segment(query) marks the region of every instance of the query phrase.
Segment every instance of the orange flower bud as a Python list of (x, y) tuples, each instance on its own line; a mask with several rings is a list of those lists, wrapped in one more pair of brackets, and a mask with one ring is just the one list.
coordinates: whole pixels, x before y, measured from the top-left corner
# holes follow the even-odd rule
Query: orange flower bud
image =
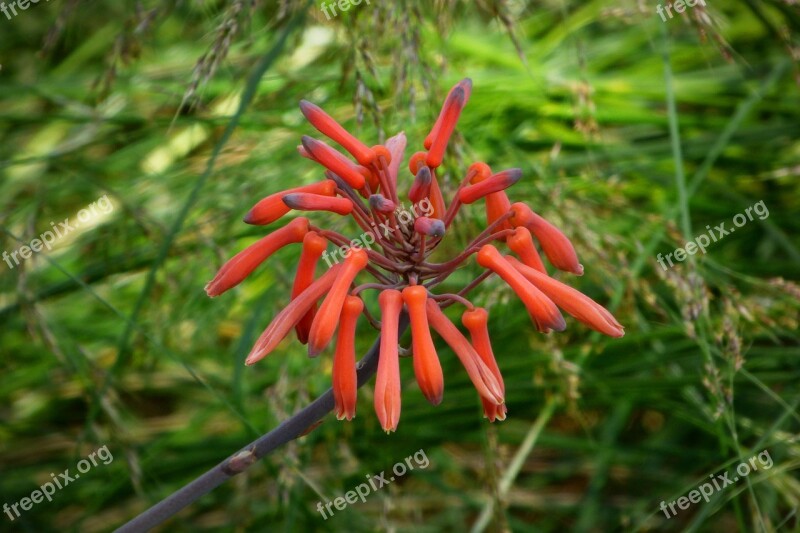
[(266, 225), (271, 223), (288, 213), (290, 209), (282, 200), (285, 195), (298, 192), (305, 192), (328, 196), (333, 196), (335, 191), (336, 184), (331, 180), (324, 180), (324, 181), (282, 191), (271, 195), (264, 198), (255, 205), (244, 217), (244, 222), (253, 225)]
[(310, 357), (316, 356), (328, 345), (334, 334), (340, 313), (351, 284), (358, 273), (366, 267), (368, 259), (366, 252), (361, 249), (350, 248), (346, 255), (340, 275), (335, 281), (320, 307), (313, 321), (308, 340), (308, 353)]
[(381, 325), (380, 350), (374, 394), (374, 407), (378, 418), (384, 431), (388, 432), (395, 431), (399, 422), (401, 407), (401, 388), (399, 366), (399, 318), (403, 304), (403, 299), (400, 291), (389, 289), (381, 292), (379, 296), (379, 304), (381, 312)]
[(527, 205), (521, 202), (512, 204), (511, 209), (515, 214), (509, 219), (513, 226), (524, 226), (528, 228), (540, 243), (545, 254), (551, 263), (560, 270), (571, 272), (577, 275), (583, 275), (583, 267), (579, 264), (576, 252), (571, 242), (560, 230), (530, 209)]
[(415, 219), (414, 228), (417, 233), (433, 237), (442, 237), (445, 233), (445, 226), (444, 222), (438, 219), (426, 217), (422, 216)]
[(426, 305), (428, 321), (431, 326), (445, 341), (453, 350), (460, 359), (476, 389), (480, 395), (491, 403), (498, 405), (504, 403), (503, 392), (500, 384), (469, 342), (446, 316), (433, 299), (428, 299)]
[(433, 169), (441, 165), (447, 145), (459, 118), (462, 110), (466, 103), (466, 93), (462, 87), (456, 87), (446, 99), (437, 121), (438, 129), (435, 125), (431, 133), (432, 140), (428, 154), (426, 158), (426, 165)]
[(459, 191), (459, 200), (465, 204), (470, 204), (490, 194), (503, 191), (517, 182), (522, 177), (522, 171), (519, 169), (510, 169), (491, 176), (491, 177), (476, 184), (465, 187)]
[(465, 78), (451, 88), (445, 100), (445, 103), (431, 131), (425, 139), (423, 144), (426, 150), (430, 150), (433, 144), (434, 140), (438, 135), (441, 127), (444, 115), (444, 107), (446, 106), (446, 102), (450, 99), (454, 91), (458, 88), (464, 91), (464, 106), (471, 95), (472, 85), (472, 80), (469, 78)]
[(317, 106), (303, 99), (300, 103), (301, 111), (309, 122), (319, 131), (342, 146), (348, 152), (362, 165), (367, 166), (373, 161), (374, 157), (373, 151), (365, 145), (359, 140), (348, 132), (334, 119)]
[(422, 167), (426, 165), (425, 161), (427, 157), (427, 153), (421, 151), (413, 154), (409, 160), (409, 169), (414, 176), (419, 172)]
[[(494, 356), (488, 332), (488, 312), (483, 308), (477, 307), (472, 310), (465, 311), (462, 315), (462, 323), (469, 331), (473, 347), (482, 360), (490, 370), (499, 384), (502, 392), (505, 393), (504, 382)], [(491, 422), (505, 419), (506, 411), (505, 404), (499, 406), (481, 397), (485, 415)]]
[(477, 261), (480, 265), (497, 273), (514, 291), (526, 307), (531, 318), (539, 331), (544, 332), (550, 330), (563, 331), (566, 327), (563, 317), (553, 302), (508, 263), (493, 245), (484, 245), (477, 254)]
[(408, 198), (415, 203), (422, 201), (425, 198), (429, 196), (432, 177), (430, 170), (427, 166), (422, 166), (417, 173), (408, 194)]
[(327, 211), (342, 215), (347, 215), (351, 213), (353, 209), (353, 205), (352, 201), (346, 198), (336, 197), (331, 197), (309, 193), (298, 192), (285, 195), (282, 200), (287, 206), (295, 210), (312, 211)]
[[(303, 240), (303, 247), (298, 264), (291, 294), (292, 301), (303, 292), (313, 283), (316, 266), (322, 254), (326, 250), (327, 244), (327, 240), (314, 231), (309, 231), (305, 236)], [(315, 315), (316, 307), (315, 302), (311, 308), (298, 323), (295, 328), (298, 339), (302, 344), (306, 344), (312, 321)]]
[(345, 418), (350, 420), (355, 417), (357, 394), (357, 379), (355, 345), (355, 335), (357, 320), (364, 307), (362, 300), (356, 296), (347, 296), (343, 304), (333, 363), (332, 376), (332, 385), (337, 419), (341, 420)]
[(314, 305), (324, 295), (329, 291), (344, 265), (336, 264), (295, 298), (275, 317), (256, 342), (245, 362), (247, 365), (251, 365), (269, 354)]
[(308, 136), (302, 136), (302, 143), (307, 152), (319, 163), (332, 172), (339, 176), (353, 188), (358, 189), (363, 188), (365, 181), (365, 177), (359, 169), (343, 155), (323, 142)]
[(522, 263), (512, 257), (506, 257), (508, 263), (545, 294), (557, 305), (563, 309), (569, 314), (593, 329), (611, 337), (622, 337), (624, 333), (624, 327), (605, 308), (581, 292)]
[(241, 282), (256, 268), (278, 250), (291, 243), (298, 243), (302, 241), (308, 230), (308, 219), (300, 217), (293, 220), (282, 228), (273, 232), (241, 251), (223, 265), (213, 279), (206, 285), (205, 290), (208, 295), (212, 297), (218, 296)]
[(507, 238), (507, 245), (513, 252), (517, 254), (524, 264), (541, 272), (547, 274), (546, 270), (533, 241), (529, 230), (523, 226), (520, 226), (515, 229), (513, 234)]
[(442, 370), (430, 332), (426, 309), (427, 291), (421, 284), (404, 288), (402, 292), (402, 296), (409, 314), (412, 337), (413, 361), (414, 370), (418, 385), (426, 398), (432, 405), (437, 405), (442, 402), (444, 384)]

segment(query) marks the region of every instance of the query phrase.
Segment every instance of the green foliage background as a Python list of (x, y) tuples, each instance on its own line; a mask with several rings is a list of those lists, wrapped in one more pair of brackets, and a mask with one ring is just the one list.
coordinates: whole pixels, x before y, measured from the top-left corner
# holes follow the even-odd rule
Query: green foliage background
[[(571, 235), (587, 272), (583, 277), (558, 276), (612, 309), (628, 333), (619, 341), (602, 338), (570, 318), (566, 332), (543, 337), (532, 329), (522, 306), (498, 280), (491, 277), (473, 296), (490, 310), (494, 349), (507, 384), (509, 417), (496, 425), (482, 419), (478, 398), (451, 351), (438, 343), (446, 377), (444, 403), (429, 407), (414, 383), (410, 360), (403, 360), (403, 413), (397, 434), (384, 435), (372, 411), (371, 384), (360, 390), (358, 417), (349, 424), (328, 416), (323, 424), (185, 510), (162, 530), (245, 531), (563, 531), (787, 531), (798, 527), (799, 344), (800, 72), (800, 10), (789, 0), (708, 0), (663, 23), (652, 4), (633, 1), (372, 0), (328, 20), (317, 5), (304, 2), (51, 1), (0, 20), (0, 241), (8, 253), (107, 194), (115, 209), (13, 269), (0, 263), (0, 503), (14, 503), (103, 444), (115, 456), (12, 522), (3, 514), (0, 529), (11, 531), (109, 531), (125, 522), (300, 409), (330, 385), (330, 353), (310, 361), (298, 342), (285, 342), (267, 359), (248, 369), (242, 363), (253, 341), (288, 298), (298, 249), (284, 249), (239, 288), (212, 301), (201, 290), (224, 260), (271, 229), (246, 226), (240, 218), (263, 195), (321, 178), (319, 169), (295, 153), (301, 134), (313, 134), (296, 107), (302, 97), (316, 102), (371, 144), (404, 129), (416, 152), (451, 84), (468, 75), (475, 85), (446, 165), (450, 187), (474, 160), (525, 170), (511, 197), (527, 202)], [(324, 521), (315, 509), (422, 448), (431, 462)], [(655, 254), (667, 253), (762, 200), (770, 212), (667, 272), (658, 267)], [(658, 508), (765, 449), (775, 462), (669, 519)], [(477, 205), (461, 216), (441, 255), (455, 254), (484, 223)], [(322, 214), (311, 218), (356, 236), (355, 226)], [(377, 335), (364, 322), (357, 344), (363, 354)], [(452, 277), (455, 288), (478, 273), (473, 264)]]

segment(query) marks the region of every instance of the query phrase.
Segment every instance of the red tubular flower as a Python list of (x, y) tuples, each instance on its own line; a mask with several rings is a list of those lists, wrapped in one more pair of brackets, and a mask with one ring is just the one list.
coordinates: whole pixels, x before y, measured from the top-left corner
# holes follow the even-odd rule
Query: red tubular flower
[(308, 219), (300, 217), (292, 221), (284, 227), (270, 234), (238, 253), (223, 266), (212, 280), (206, 285), (205, 290), (208, 295), (212, 297), (218, 296), (241, 282), (258, 266), (278, 250), (291, 243), (300, 243), (308, 230)]
[[(505, 393), (504, 382), (493, 353), (488, 331), (488, 312), (483, 308), (477, 307), (472, 310), (467, 310), (462, 315), (462, 323), (469, 331), (473, 347), (483, 361), (490, 370), (499, 384), (502, 392)], [(481, 399), (486, 417), (492, 422), (496, 420), (505, 420), (507, 411), (505, 404), (497, 405), (482, 397)]]
[(285, 195), (300, 192), (305, 192), (328, 196), (333, 196), (336, 185), (332, 180), (324, 180), (324, 181), (290, 189), (268, 196), (260, 201), (245, 215), (243, 222), (254, 225), (267, 225), (277, 220), (288, 213), (290, 209), (282, 200)]
[(593, 300), (579, 291), (532, 268), (520, 262), (515, 258), (508, 256), (506, 258), (510, 265), (518, 271), (534, 285), (544, 293), (558, 306), (577, 319), (595, 330), (612, 337), (623, 337), (624, 329), (614, 317), (608, 311)]
[(336, 416), (340, 420), (345, 419), (350, 420), (355, 417), (357, 393), (357, 380), (355, 347), (354, 343), (357, 320), (364, 307), (362, 300), (356, 296), (347, 296), (343, 305), (340, 320), (340, 324), (333, 363), (332, 378), (332, 387), (334, 395)]
[(522, 177), (522, 171), (519, 169), (510, 169), (494, 175), (489, 178), (478, 183), (464, 188), (459, 191), (459, 200), (465, 204), (470, 204), (490, 194), (505, 190), (516, 183)]
[(335, 281), (315, 317), (308, 338), (308, 354), (312, 357), (318, 355), (329, 343), (333, 336), (344, 301), (350, 286), (358, 273), (366, 267), (368, 260), (366, 252), (360, 249), (349, 248), (339, 277)]
[[(326, 249), (328, 241), (321, 237), (317, 232), (309, 231), (305, 236), (303, 240), (303, 247), (298, 264), (291, 295), (292, 301), (296, 298), (308, 288), (314, 282), (314, 276), (317, 264), (322, 254)], [(295, 328), (298, 339), (303, 344), (307, 343), (308, 335), (316, 310), (316, 305), (314, 302), (311, 308), (302, 318), (298, 323)]]
[(461, 361), (479, 394), (488, 401), (497, 405), (504, 404), (504, 396), (502, 388), (487, 365), (483, 361), (469, 342), (444, 314), (434, 300), (429, 298), (426, 304), (428, 321), (432, 328), (440, 335), (456, 354)]
[(402, 293), (394, 289), (382, 290), (379, 296), (379, 303), (381, 314), (380, 354), (375, 385), (374, 398), (374, 405), (377, 416), (384, 431), (389, 432), (396, 431), (399, 420), (401, 408), (401, 392), (398, 343), (399, 331), (399, 318), (403, 303)]
[(548, 330), (563, 331), (566, 327), (564, 320), (556, 305), (508, 263), (493, 245), (484, 245), (478, 253), (477, 260), (480, 265), (495, 272), (510, 286), (525, 305), (533, 321), (541, 332), (547, 332)]
[(520, 226), (515, 229), (513, 234), (506, 238), (506, 242), (508, 246), (513, 252), (517, 254), (524, 264), (541, 272), (547, 274), (546, 269), (534, 244), (529, 230), (525, 226)]
[(427, 166), (433, 169), (441, 165), (447, 145), (462, 111), (466, 103), (466, 94), (463, 88), (457, 86), (448, 96), (440, 113), (439, 126), (432, 131), (432, 140), (430, 149), (426, 158), (426, 162)]
[(326, 196), (299, 192), (301, 193), (291, 193), (284, 196), (282, 200), (291, 209), (307, 211), (327, 211), (342, 215), (349, 215), (353, 209), (353, 204), (351, 200), (344, 198)]
[(426, 150), (430, 150), (434, 142), (434, 140), (439, 134), (440, 129), (445, 116), (445, 107), (447, 106), (447, 102), (451, 99), (453, 93), (458, 87), (464, 92), (464, 105), (470, 96), (472, 88), (472, 82), (470, 78), (465, 78), (452, 88), (449, 92), (442, 110), (439, 115), (431, 131), (425, 139), (423, 145)]
[(269, 354), (301, 319), (315, 306), (316, 302), (328, 292), (336, 280), (343, 265), (338, 264), (332, 266), (330, 270), (314, 282), (287, 305), (273, 320), (260, 336), (245, 361), (246, 365), (251, 365)]
[(334, 149), (323, 142), (308, 136), (302, 136), (302, 143), (307, 152), (320, 164), (346, 181), (349, 185), (355, 189), (359, 189), (363, 187), (365, 183), (365, 177), (359, 168)]
[(557, 228), (534, 212), (525, 204), (521, 202), (512, 204), (511, 209), (514, 214), (510, 220), (513, 226), (526, 226), (540, 243), (545, 254), (552, 264), (560, 270), (571, 272), (577, 275), (583, 275), (583, 266), (579, 264), (576, 252), (570, 240)]
[[(330, 343), (338, 328), (332, 378), (337, 417), (350, 419), (355, 415), (357, 379), (354, 347), (357, 317), (363, 312), (381, 334), (373, 406), (385, 432), (397, 430), (401, 409), (399, 326), (405, 304), (411, 323), (412, 362), (417, 382), (425, 397), (434, 405), (443, 401), (443, 372), (430, 332), (435, 329), (457, 355), (480, 395), (486, 417), (491, 421), (505, 419), (504, 386), (489, 340), (486, 310), (474, 307), (464, 296), (494, 272), (518, 294), (539, 331), (562, 330), (566, 325), (557, 305), (594, 329), (614, 337), (622, 336), (625, 330), (608, 311), (589, 298), (548, 276), (536, 249), (535, 238), (552, 264), (560, 269), (582, 274), (573, 246), (563, 234), (521, 202), (512, 205), (505, 191), (522, 175), (517, 168), (494, 174), (482, 161), (471, 165), (446, 204), (437, 174), (457, 122), (471, 92), (471, 80), (465, 79), (450, 90), (440, 113), (423, 146), (428, 150), (414, 153), (408, 161), (410, 192), (398, 195), (398, 183), (407, 141), (403, 132), (370, 149), (318, 107), (303, 100), (301, 110), (315, 128), (344, 148), (356, 161), (321, 141), (304, 136), (298, 154), (322, 165), (328, 180), (272, 194), (259, 202), (244, 218), (250, 224), (268, 224), (289, 213), (290, 208), (313, 211), (324, 210), (351, 216), (364, 234), (354, 239), (335, 231), (309, 225), (307, 218), (298, 218), (231, 258), (207, 286), (208, 295), (215, 296), (236, 285), (276, 250), (292, 242), (304, 242), (289, 303), (268, 325), (245, 360), (249, 366), (267, 355), (295, 328), (300, 342), (307, 342), (310, 357), (319, 353)], [(453, 257), (440, 263), (430, 260), (433, 253), (452, 231), (460, 208), (483, 198), (486, 211), (486, 227)], [(484, 271), (456, 293), (433, 293), (474, 254)], [(441, 310), (454, 303), (467, 306), (461, 321), (470, 332), (471, 344)], [(363, 304), (361, 291), (379, 290), (380, 325)], [(503, 256), (490, 242), (504, 242), (521, 260)], [(330, 269), (314, 281), (315, 269), (322, 258)], [(374, 281), (358, 284), (355, 279), (369, 273)], [(400, 201), (401, 196), (411, 199), (410, 212)], [(329, 253), (327, 243), (335, 245)]]
[[(499, 191), (487, 195), (484, 200), (486, 210), (487, 226), (493, 223), (511, 210), (511, 204), (505, 192)], [(473, 175), (470, 184), (478, 184), (488, 179), (492, 174), (490, 167), (483, 162), (477, 162), (472, 165), (469, 170)], [(509, 221), (504, 221), (498, 228), (498, 230), (512, 229)], [(505, 241), (506, 237), (501, 237), (497, 240)]]
[(442, 401), (444, 385), (442, 370), (429, 329), (426, 307), (426, 302), (428, 298), (427, 291), (423, 286), (417, 285), (404, 288), (402, 292), (402, 296), (409, 314), (412, 335), (413, 361), (414, 370), (418, 385), (426, 398), (432, 405), (438, 405)]
[(373, 162), (374, 158), (374, 154), (371, 149), (349, 133), (342, 126), (319, 107), (303, 99), (300, 103), (301, 111), (309, 122), (319, 131), (342, 146), (348, 152), (362, 165), (366, 166)]

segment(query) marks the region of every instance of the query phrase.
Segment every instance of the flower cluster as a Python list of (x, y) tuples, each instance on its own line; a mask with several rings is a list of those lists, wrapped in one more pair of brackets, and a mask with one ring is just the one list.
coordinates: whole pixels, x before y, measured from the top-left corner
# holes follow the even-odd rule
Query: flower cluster
[[(512, 204), (504, 191), (522, 177), (519, 168), (495, 172), (482, 161), (471, 165), (447, 206), (436, 176), (449, 141), (472, 90), (471, 80), (465, 79), (451, 89), (422, 150), (411, 156), (408, 164), (413, 180), (406, 196), (417, 216), (400, 219), (396, 214), (401, 205), (397, 184), (406, 145), (404, 132), (390, 138), (384, 145), (366, 146), (316, 105), (301, 101), (301, 112), (318, 131), (342, 147), (353, 159), (318, 139), (304, 135), (298, 153), (324, 167), (326, 180), (272, 194), (258, 202), (244, 218), (248, 224), (268, 225), (292, 211), (327, 211), (351, 217), (381, 250), (366, 248), (336, 232), (317, 227), (301, 216), (238, 253), (224, 265), (206, 287), (208, 296), (218, 296), (241, 282), (277, 250), (294, 242), (303, 245), (291, 294), (291, 301), (271, 322), (252, 349), (246, 361), (250, 365), (265, 357), (294, 329), (300, 342), (308, 345), (308, 356), (318, 356), (332, 341), (337, 330), (332, 378), (337, 418), (355, 417), (357, 383), (354, 338), (358, 318), (363, 314), (382, 334), (373, 404), (384, 431), (396, 430), (401, 408), (398, 329), (401, 312), (408, 312), (411, 328), (413, 369), (421, 392), (434, 406), (443, 400), (443, 374), (432, 337), (432, 329), (453, 349), (480, 395), (486, 417), (491, 421), (505, 419), (504, 384), (489, 341), (487, 309), (475, 306), (464, 296), (493, 272), (506, 282), (522, 301), (537, 329), (542, 332), (565, 330), (566, 325), (559, 308), (594, 329), (612, 337), (621, 337), (625, 330), (607, 310), (582, 293), (549, 276), (534, 239), (554, 267), (580, 276), (584, 270), (568, 237), (522, 202)], [(446, 262), (429, 262), (463, 204), (485, 203), (486, 227), (462, 252)], [(485, 271), (459, 292), (434, 294), (432, 290), (472, 256)], [(344, 259), (316, 278), (317, 263), (330, 242), (342, 248)], [(460, 320), (469, 333), (469, 340), (448, 318), (441, 308), (456, 302), (466, 307)], [(365, 290), (379, 290), (380, 321), (371, 316), (360, 295)], [(356, 285), (355, 280), (362, 271), (372, 275), (374, 281)], [(515, 256), (502, 254), (492, 243), (504, 243)], [(425, 201), (425, 217), (417, 209)]]

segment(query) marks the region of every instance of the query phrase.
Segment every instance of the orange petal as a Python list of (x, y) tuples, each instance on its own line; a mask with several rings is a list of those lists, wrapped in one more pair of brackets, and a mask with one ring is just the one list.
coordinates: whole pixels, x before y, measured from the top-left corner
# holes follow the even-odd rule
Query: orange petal
[(317, 106), (303, 99), (300, 103), (301, 111), (309, 122), (319, 131), (342, 146), (348, 152), (362, 165), (367, 166), (374, 160), (374, 154), (372, 150), (351, 134), (334, 119)]
[(384, 431), (388, 432), (395, 431), (398, 425), (401, 411), (401, 391), (398, 348), (399, 344), (399, 317), (404, 303), (400, 291), (390, 289), (382, 291), (379, 297), (379, 303), (381, 314), (380, 354), (378, 364), (374, 393), (374, 407), (378, 418)]
[(431, 335), (426, 312), (427, 291), (422, 285), (407, 286), (402, 292), (402, 296), (409, 314), (412, 336), (413, 362), (414, 370), (417, 382), (423, 394), (431, 404), (436, 405), (442, 402), (444, 384), (442, 370)]
[(459, 200), (465, 204), (470, 204), (490, 194), (503, 191), (517, 182), (522, 177), (522, 171), (519, 169), (511, 169), (498, 173), (479, 183), (465, 187), (459, 191)]
[(462, 87), (456, 87), (451, 92), (446, 99), (436, 124), (431, 133), (432, 139), (429, 151), (426, 160), (426, 165), (432, 169), (441, 165), (447, 145), (459, 118), (462, 110), (466, 103), (466, 93)]
[(602, 306), (581, 292), (530, 267), (511, 257), (505, 257), (510, 265), (518, 271), (534, 285), (544, 293), (557, 305), (563, 309), (569, 314), (593, 329), (611, 337), (623, 337), (624, 329), (614, 317)]
[(351, 213), (353, 209), (353, 205), (352, 201), (346, 198), (325, 196), (308, 193), (299, 192), (285, 195), (282, 200), (287, 206), (295, 210), (312, 211), (327, 211), (342, 215), (347, 215)]
[(462, 315), (462, 324), (469, 330), (473, 346), (483, 362), (487, 365), (497, 380), (503, 393), (505, 392), (503, 379), (493, 353), (488, 331), (488, 313), (485, 308), (477, 307), (472, 310), (465, 311)]
[(486, 163), (482, 162), (475, 162), (470, 166), (468, 170), (468, 174), (472, 173), (473, 175), (470, 180), (470, 184), (476, 184), (481, 182), (489, 178), (492, 174), (491, 168)]
[(563, 331), (566, 327), (565, 321), (554, 303), (515, 269), (503, 257), (493, 245), (484, 245), (477, 254), (477, 261), (480, 265), (497, 273), (514, 291), (526, 307), (532, 320), (540, 331), (545, 332), (549, 330)]
[(333, 196), (336, 185), (332, 180), (324, 180), (324, 181), (282, 191), (271, 195), (264, 198), (255, 205), (244, 217), (244, 222), (253, 225), (264, 225), (269, 224), (280, 218), (289, 212), (290, 208), (283, 203), (282, 198), (287, 194), (299, 192), (305, 192), (329, 196)]
[(273, 232), (241, 251), (222, 266), (214, 278), (206, 285), (205, 290), (208, 295), (212, 297), (218, 296), (241, 282), (257, 267), (275, 252), (288, 244), (301, 242), (308, 230), (308, 219), (300, 217), (293, 220), (282, 228)]
[[(303, 247), (298, 264), (291, 294), (291, 299), (293, 300), (306, 290), (313, 282), (317, 263), (327, 246), (327, 241), (317, 233), (313, 231), (309, 231), (305, 236), (303, 240)], [(302, 318), (298, 323), (295, 328), (298, 339), (302, 344), (306, 344), (312, 321), (315, 315), (316, 307), (315, 302), (311, 308)]]
[(365, 176), (358, 166), (354, 164), (343, 155), (323, 142), (308, 136), (302, 136), (302, 144), (308, 153), (319, 163), (334, 173), (339, 176), (353, 188), (358, 189), (364, 187), (365, 181)]
[(426, 305), (428, 323), (447, 343), (460, 359), (476, 389), (481, 396), (491, 403), (498, 405), (504, 402), (502, 389), (492, 372), (483, 361), (469, 342), (446, 316), (433, 299), (428, 299)]
[[(465, 311), (462, 315), (462, 323), (470, 332), (472, 345), (482, 360), (490, 370), (498, 382), (503, 393), (505, 393), (504, 382), (493, 353), (488, 332), (488, 313), (484, 308), (476, 307), (475, 309)], [(504, 420), (506, 411), (505, 404), (497, 405), (482, 398), (481, 399), (485, 415), (491, 423), (497, 420)]]
[(310, 357), (318, 355), (330, 342), (334, 334), (340, 313), (351, 284), (358, 273), (366, 267), (368, 260), (366, 252), (361, 249), (349, 248), (345, 254), (345, 258), (341, 272), (323, 301), (313, 321), (308, 340), (308, 353)]
[(513, 234), (508, 237), (506, 241), (508, 246), (513, 252), (517, 254), (524, 264), (541, 272), (547, 275), (547, 272), (534, 243), (529, 230), (523, 226), (520, 226), (515, 229)]
[(524, 226), (528, 228), (540, 243), (545, 254), (551, 263), (560, 270), (571, 272), (577, 275), (583, 275), (583, 267), (579, 264), (576, 252), (571, 242), (560, 230), (530, 209), (527, 205), (521, 202), (517, 202), (510, 206), (515, 215), (509, 219), (513, 226)]
[(332, 387), (334, 396), (336, 415), (339, 420), (346, 418), (350, 420), (355, 417), (357, 393), (357, 378), (355, 348), (355, 336), (357, 320), (364, 307), (362, 300), (356, 296), (347, 296), (343, 305), (340, 319), (340, 323), (333, 363), (332, 378)]
[(314, 305), (322, 297), (328, 292), (338, 276), (343, 265), (336, 264), (295, 298), (280, 312), (275, 317), (256, 342), (245, 362), (247, 365), (251, 365), (269, 354)]

